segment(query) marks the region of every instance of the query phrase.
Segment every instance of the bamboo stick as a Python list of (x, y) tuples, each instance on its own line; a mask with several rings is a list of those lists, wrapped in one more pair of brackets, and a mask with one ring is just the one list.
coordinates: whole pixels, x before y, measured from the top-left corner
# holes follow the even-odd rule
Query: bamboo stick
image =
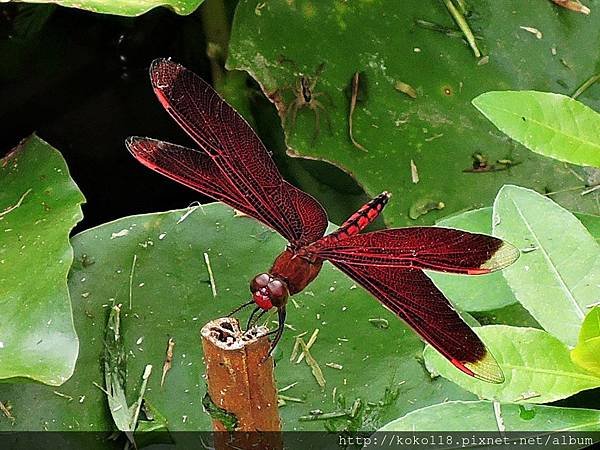
[(274, 365), (271, 357), (266, 358), (270, 348), (270, 343), (267, 337), (268, 329), (264, 327), (256, 327), (244, 333), (235, 318), (225, 317), (208, 322), (201, 330), (202, 344), (205, 358), (209, 401), (213, 408), (213, 430), (218, 432), (231, 431), (235, 433), (215, 433), (215, 446), (216, 450), (240, 448), (282, 449), (281, 426), (278, 410), (277, 391), (273, 371)]

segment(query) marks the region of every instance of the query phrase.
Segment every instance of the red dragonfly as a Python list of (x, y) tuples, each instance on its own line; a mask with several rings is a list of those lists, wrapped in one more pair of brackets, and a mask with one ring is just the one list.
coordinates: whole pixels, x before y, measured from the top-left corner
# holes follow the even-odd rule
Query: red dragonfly
[(423, 269), (470, 275), (486, 274), (508, 266), (519, 257), (518, 249), (506, 242), (490, 236), (437, 227), (414, 227), (383, 230), (358, 234), (379, 215), (391, 195), (384, 192), (363, 206), (335, 231), (325, 236), (328, 220), (325, 210), (314, 198), (285, 181), (281, 176), (268, 151), (247, 122), (204, 81), (194, 73), (168, 59), (156, 59), (150, 66), (150, 77), (154, 91), (163, 107), (198, 145), (200, 150), (142, 137), (129, 137), (126, 146), (136, 159), (149, 168), (191, 188), (225, 203), (273, 228), (289, 241), (289, 245), (277, 258), (269, 271), (258, 275), (251, 281), (252, 304), (256, 305), (255, 312), (277, 308), (279, 323), (273, 342), (273, 348), (283, 333), (288, 297), (302, 291), (318, 274), (326, 259), (376, 297), (384, 306), (404, 320), (428, 343), (466, 374), (493, 383), (504, 382), (502, 370), (479, 338), (463, 321), (444, 296), (424, 273)]

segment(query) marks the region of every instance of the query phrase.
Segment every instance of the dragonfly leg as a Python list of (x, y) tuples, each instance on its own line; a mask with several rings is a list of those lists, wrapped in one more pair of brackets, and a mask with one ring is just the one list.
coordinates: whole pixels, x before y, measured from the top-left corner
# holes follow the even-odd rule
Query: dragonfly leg
[(273, 331), (267, 334), (275, 334), (274, 338), (271, 342), (271, 347), (265, 359), (270, 356), (273, 351), (281, 338), (285, 328), (286, 311), (285, 307), (278, 308), (278, 328)]
[(252, 312), (249, 318), (247, 323), (246, 330), (250, 329), (250, 325), (252, 321), (254, 316), (261, 308), (260, 308), (257, 306)]
[(249, 322), (247, 329), (253, 328), (263, 315), (267, 312), (266, 310), (262, 310), (254, 319), (250, 324)]
[(227, 317), (231, 317), (231, 316), (247, 306), (248, 306), (254, 303), (254, 300), (250, 300), (249, 302), (243, 304), (232, 311), (227, 315)]

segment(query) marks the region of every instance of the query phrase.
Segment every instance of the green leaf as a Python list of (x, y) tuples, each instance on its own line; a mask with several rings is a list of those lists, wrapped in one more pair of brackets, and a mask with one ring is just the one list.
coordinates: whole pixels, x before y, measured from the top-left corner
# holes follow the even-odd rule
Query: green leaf
[(590, 234), (594, 237), (596, 241), (600, 241), (600, 216), (586, 214), (580, 213), (573, 213), (587, 229)]
[(568, 348), (556, 338), (542, 330), (501, 325), (492, 325), (473, 329), (485, 343), (503, 370), (506, 380), (501, 384), (493, 384), (480, 381), (457, 370), (451, 363), (430, 347), (425, 348), (424, 357), (428, 368), (435, 374), (439, 374), (451, 380), (482, 398), (504, 402), (546, 403), (568, 397), (580, 391), (600, 386), (600, 377), (582, 369), (571, 361)]
[[(428, 271), (428, 275), (442, 292), (450, 299), (457, 308), (467, 311), (484, 311), (498, 309), (517, 301), (501, 273), (497, 272), (489, 275), (467, 277)], [(491, 208), (483, 208), (465, 212), (457, 215), (442, 219), (435, 224), (439, 226), (459, 229), (477, 233), (492, 235)]]
[[(453, 432), (466, 431), (470, 432), (485, 431), (498, 431), (498, 424), (493, 403), (488, 401), (451, 401), (416, 410), (387, 424), (378, 431), (400, 432), (405, 431), (430, 431)], [(504, 424), (506, 431), (597, 431), (600, 426), (600, 411), (591, 409), (566, 408), (541, 405), (531, 405), (501, 404), (500, 409), (500, 417)]]
[(578, 342), (576, 346), (571, 352), (571, 358), (575, 363), (599, 376), (600, 376), (600, 306), (596, 306), (588, 313), (583, 323), (580, 333)]
[[(428, 275), (436, 285), (452, 302), (459, 309), (465, 311), (492, 311), (518, 302), (500, 271), (489, 275), (468, 277), (429, 271)], [(477, 233), (492, 234), (492, 206), (468, 211), (439, 220), (435, 225), (454, 228)], [(600, 217), (581, 213), (573, 213), (583, 224), (596, 240), (600, 241)], [(528, 315), (525, 326), (532, 326), (536, 321), (529, 320), (530, 316)], [(515, 325), (516, 323), (506, 322), (505, 323)]]
[(482, 325), (509, 325), (523, 327), (542, 328), (529, 313), (520, 303), (515, 303), (499, 309), (479, 312), (473, 314), (477, 321)]
[(566, 162), (581, 165), (600, 167), (600, 114), (578, 101), (564, 95), (546, 92), (526, 91), (492, 91), (480, 95), (473, 100), (473, 105), (478, 109), (499, 129), (534, 152)]
[[(152, 364), (156, 372), (149, 380), (145, 397), (168, 421), (170, 431), (211, 430), (210, 418), (202, 409), (204, 365), (198, 331), (209, 320), (225, 315), (250, 298), (248, 283), (254, 275), (269, 268), (277, 254), (286, 247), (280, 236), (248, 217), (236, 217), (232, 209), (216, 203), (189, 211), (184, 210), (128, 217), (86, 231), (72, 238), (76, 259), (70, 275), (70, 285), (77, 331), (83, 338), (75, 375), (61, 388), (61, 392), (72, 397), (70, 401), (38, 386), (0, 386), (0, 399), (12, 404), (15, 426), (0, 420), (0, 430), (38, 429), (46, 424), (49, 429), (103, 430), (113, 428), (106, 404), (106, 395), (91, 383), (103, 384), (102, 356), (106, 319), (112, 304), (121, 304), (121, 329), (127, 360), (127, 398), (130, 405), (138, 396), (141, 374), (146, 364)], [(325, 421), (301, 422), (297, 420), (316, 408), (329, 413), (337, 408), (332, 399), (333, 390), (344, 395), (350, 405), (358, 397), (363, 403), (380, 401), (387, 389), (399, 389), (399, 396), (388, 406), (379, 423), (372, 423), (372, 429), (413, 409), (451, 399), (474, 399), (471, 394), (445, 379), (432, 380), (422, 364), (423, 345), (414, 332), (344, 275), (326, 263), (319, 277), (303, 292), (291, 298), (288, 307), (288, 328), (276, 352), (276, 378), (280, 388), (297, 383), (284, 394), (302, 399), (303, 403), (288, 402), (280, 410), (285, 430), (323, 430)], [(322, 369), (327, 386), (321, 390), (304, 360), (299, 364), (289, 361), (295, 335), (307, 331), (309, 336), (318, 327), (320, 331), (310, 352)], [(175, 341), (172, 367), (165, 376), (164, 386), (160, 386), (161, 371), (169, 338)], [(216, 297), (212, 294), (204, 253), (208, 255), (215, 281)], [(369, 323), (369, 318), (385, 318), (390, 325), (386, 330)], [(237, 314), (244, 326), (251, 307)], [(275, 328), (276, 315), (270, 314), (267, 325)], [(38, 408), (30, 408), (33, 398)]]
[[(258, 81), (264, 93), (276, 106), (283, 121), (289, 155), (331, 162), (353, 176), (371, 198), (386, 189), (394, 195), (384, 211), (385, 223), (396, 226), (430, 224), (449, 214), (491, 204), (499, 188), (508, 182), (539, 190), (563, 191), (581, 183), (563, 164), (529, 151), (500, 132), (472, 106), (471, 100), (484, 92), (496, 89), (534, 89), (572, 93), (588, 74), (596, 73), (600, 54), (600, 46), (583, 46), (581, 42), (600, 42), (600, 16), (558, 15), (550, 1), (524, 2), (520, 0), (473, 0), (468, 2), (472, 12), (468, 19), (480, 48), (489, 58), (488, 63), (480, 65), (462, 39), (417, 26), (419, 19), (451, 28), (457, 28), (442, 1), (404, 0), (400, 11), (397, 0), (355, 2), (297, 0), (293, 2), (262, 2), (241, 0), (236, 9), (227, 61), (227, 68), (245, 70)], [(290, 87), (298, 84), (301, 74), (313, 79), (320, 63), (326, 63), (313, 91), (328, 113), (320, 112), (320, 134), (313, 142), (316, 120), (314, 112), (306, 107), (299, 109), (294, 127), (288, 110), (295, 97)], [(350, 141), (348, 123), (350, 100), (345, 92), (357, 70), (364, 74), (367, 87), (364, 101), (357, 104), (353, 117), (354, 138), (369, 151), (357, 149)], [(583, 196), (571, 189), (554, 197), (563, 207), (598, 214), (598, 192)], [(463, 173), (473, 165), (472, 154), (482, 152), (491, 164), (506, 158), (521, 163), (507, 170), (484, 173)], [(430, 211), (414, 220), (408, 217), (411, 206), (417, 207), (427, 201), (445, 204), (445, 209)], [(595, 86), (580, 97), (592, 107), (600, 110), (600, 97), (594, 96)], [(398, 80), (416, 89), (418, 98), (414, 99), (393, 88)], [(532, 22), (542, 31), (545, 39), (539, 40), (518, 27)], [(413, 183), (411, 159), (418, 170), (419, 182)], [(328, 129), (326, 115), (331, 119), (331, 134)]]
[(78, 340), (75, 332), (67, 283), (67, 274), (73, 258), (73, 252), (68, 239), (69, 232), (82, 217), (81, 206), (85, 199), (70, 176), (66, 164), (58, 151), (35, 135), (22, 142), (0, 162), (0, 287), (0, 378), (25, 377), (56, 386), (65, 382), (73, 372), (78, 352)]
[(523, 253), (517, 262), (503, 270), (503, 274), (518, 300), (526, 308), (542, 327), (568, 345), (574, 346), (588, 305), (596, 301), (600, 279), (600, 247), (578, 219), (551, 200), (533, 191), (520, 187), (508, 185), (501, 189), (494, 203), (494, 234), (524, 250), (532, 250)]
[(126, 16), (138, 16), (147, 12), (156, 7), (164, 6), (181, 15), (187, 15), (196, 10), (203, 0), (30, 0), (31, 3), (51, 3), (66, 7), (76, 8), (93, 12), (119, 15)]

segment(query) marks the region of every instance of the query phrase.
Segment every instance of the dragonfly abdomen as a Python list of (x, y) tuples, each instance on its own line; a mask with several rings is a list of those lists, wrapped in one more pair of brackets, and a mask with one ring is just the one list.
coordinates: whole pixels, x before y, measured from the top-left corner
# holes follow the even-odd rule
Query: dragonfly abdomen
[(364, 205), (355, 213), (351, 216), (335, 231), (328, 236), (337, 239), (343, 239), (349, 236), (356, 235), (374, 221), (379, 215), (388, 201), (391, 195), (386, 191), (383, 192)]

